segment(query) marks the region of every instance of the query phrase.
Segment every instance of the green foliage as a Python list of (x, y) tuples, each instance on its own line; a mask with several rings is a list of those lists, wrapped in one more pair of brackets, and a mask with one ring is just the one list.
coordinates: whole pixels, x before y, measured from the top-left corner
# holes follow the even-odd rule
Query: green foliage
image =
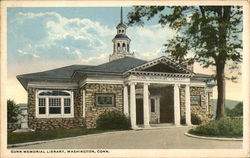
[(243, 116), (243, 103), (242, 102), (238, 103), (233, 109), (230, 109), (226, 108), (226, 112), (227, 116), (232, 117), (236, 117)]
[(202, 123), (201, 118), (197, 115), (192, 113), (191, 116), (191, 123), (194, 125), (200, 125)]
[(212, 121), (208, 123), (200, 125), (199, 126), (195, 128), (190, 130), (189, 133), (197, 135), (205, 136), (209, 136), (228, 137), (242, 137), (243, 133), (243, 120), (241, 119), (220, 119), (222, 120), (218, 120)]
[(101, 129), (105, 130), (112, 129), (122, 129), (127, 130), (125, 129), (130, 129), (130, 122), (128, 118), (122, 113), (118, 111), (107, 111), (109, 112), (105, 112), (99, 116), (96, 122), (97, 125), (97, 129)]
[[(192, 113), (191, 116), (191, 123), (194, 125), (200, 125), (202, 122), (201, 118), (196, 114)], [(186, 120), (185, 117), (181, 117), (181, 124), (186, 124)]]
[(21, 143), (38, 141), (47, 140), (57, 139), (62, 138), (78, 136), (83, 135), (98, 133), (105, 132), (101, 130), (92, 129), (76, 128), (72, 128), (74, 129), (61, 129), (46, 131), (38, 131), (30, 132), (12, 133), (8, 133), (8, 140), (7, 138), (8, 144), (12, 144)]
[(7, 122), (10, 123), (16, 123), (18, 120), (18, 116), (19, 116), (21, 112), (18, 106), (14, 101), (15, 100), (12, 100), (8, 99), (7, 102), (7, 113), (8, 111), (7, 118)]

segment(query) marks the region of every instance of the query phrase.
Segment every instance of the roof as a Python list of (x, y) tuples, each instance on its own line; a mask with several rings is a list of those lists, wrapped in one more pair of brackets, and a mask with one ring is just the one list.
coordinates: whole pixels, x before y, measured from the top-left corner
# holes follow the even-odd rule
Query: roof
[(118, 24), (116, 28), (121, 27), (127, 28), (127, 26), (121, 22), (122, 23)]
[[(18, 74), (17, 78), (21, 83), (26, 90), (27, 86), (27, 85), (29, 81), (34, 80), (40, 80), (61, 81), (65, 82), (64, 81), (68, 82), (73, 80), (72, 75), (76, 72), (85, 73), (83, 74), (94, 73), (92, 72), (97, 73), (104, 74), (102, 73), (109, 74), (114, 74), (121, 75), (129, 70), (133, 70), (134, 68), (138, 68), (146, 64), (147, 65), (148, 63), (155, 62), (155, 60), (150, 61), (150, 62), (132, 57), (126, 57), (119, 59), (99, 65), (95, 66), (85, 65), (73, 65), (55, 69), (50, 70), (41, 72), (27, 74), (19, 75)], [(211, 75), (201, 74), (194, 74), (194, 78), (201, 79), (211, 79), (212, 77)], [(158, 59), (162, 59), (164, 58), (160, 58)]]
[(198, 78), (212, 78), (212, 75), (204, 74), (199, 73), (195, 73), (195, 76), (193, 77)]
[(96, 72), (113, 73), (121, 73), (125, 72), (130, 69), (143, 64), (147, 62), (147, 61), (131, 57), (125, 57), (120, 59), (119, 59), (99, 65), (94, 67), (90, 67), (79, 70), (79, 71), (88, 72)]
[(21, 83), (25, 89), (26, 89), (28, 81), (31, 80), (37, 79), (38, 80), (55, 80), (66, 81), (70, 81), (71, 79), (71, 77), (75, 70), (80, 69), (89, 68), (87, 67), (92, 67), (94, 66), (84, 65), (70, 65), (72, 66), (68, 66), (59, 68), (46, 71), (34, 73), (18, 75), (17, 78)]
[(118, 34), (113, 38), (128, 38), (129, 40), (129, 37), (125, 34)]

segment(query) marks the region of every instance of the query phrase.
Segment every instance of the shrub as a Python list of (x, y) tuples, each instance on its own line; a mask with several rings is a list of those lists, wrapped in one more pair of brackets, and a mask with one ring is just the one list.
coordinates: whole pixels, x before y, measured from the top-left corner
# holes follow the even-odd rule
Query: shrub
[(18, 121), (18, 117), (21, 113), (21, 110), (20, 112), (18, 105), (14, 102), (16, 101), (12, 100), (8, 99), (7, 102), (7, 114), (8, 112), (7, 117), (7, 122), (10, 123), (16, 123)]
[(200, 125), (202, 122), (201, 118), (197, 115), (192, 113), (191, 116), (191, 123), (194, 125)]
[[(201, 118), (197, 115), (192, 113), (191, 116), (191, 123), (194, 125), (198, 125), (202, 123), (202, 122)], [(185, 116), (183, 117), (181, 117), (181, 124), (186, 124), (186, 121)]]
[(199, 125), (199, 126), (195, 128), (190, 130), (189, 133), (204, 136), (209, 136), (234, 137), (242, 137), (243, 133), (243, 120), (241, 119), (223, 119), (221, 120), (215, 120), (205, 124)]
[(104, 113), (99, 116), (96, 123), (97, 123), (97, 129), (109, 130), (110, 129), (130, 129), (130, 122), (128, 118), (122, 113), (118, 111), (109, 111)]
[(243, 103), (242, 102), (238, 103), (233, 109), (231, 109), (226, 108), (226, 110), (227, 116), (232, 117), (236, 117), (243, 116)]

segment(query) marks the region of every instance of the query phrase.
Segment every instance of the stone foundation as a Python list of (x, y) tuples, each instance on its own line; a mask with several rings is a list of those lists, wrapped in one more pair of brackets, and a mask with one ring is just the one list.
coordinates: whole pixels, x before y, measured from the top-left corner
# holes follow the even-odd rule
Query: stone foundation
[[(86, 91), (85, 101), (86, 101), (85, 105), (86, 115), (86, 128), (95, 128), (96, 126), (96, 121), (100, 115), (106, 111), (112, 111), (117, 110), (122, 112), (123, 110), (123, 85), (107, 84), (86, 84), (84, 88)], [(104, 93), (115, 94), (115, 106), (113, 107), (97, 107), (95, 104), (95, 94), (99, 94), (97, 93)]]

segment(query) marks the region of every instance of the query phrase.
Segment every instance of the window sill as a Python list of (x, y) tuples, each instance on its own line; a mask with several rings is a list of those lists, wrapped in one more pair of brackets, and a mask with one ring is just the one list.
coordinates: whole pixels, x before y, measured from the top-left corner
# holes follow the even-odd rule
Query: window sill
[(36, 116), (36, 118), (43, 118), (47, 119), (54, 118), (74, 118), (74, 116), (72, 115), (50, 115), (46, 116), (38, 115), (40, 116)]

